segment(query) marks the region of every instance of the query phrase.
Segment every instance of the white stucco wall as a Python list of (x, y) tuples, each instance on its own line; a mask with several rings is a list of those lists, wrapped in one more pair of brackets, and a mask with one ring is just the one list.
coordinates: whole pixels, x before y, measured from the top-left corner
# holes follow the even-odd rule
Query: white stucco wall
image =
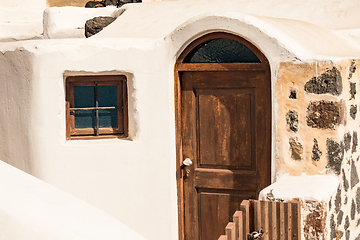
[[(284, 61), (307, 62), (322, 60), (335, 60), (360, 56), (360, 50), (357, 46), (323, 28), (311, 24), (298, 21), (255, 16), (225, 11), (216, 11), (195, 16), (195, 9), (189, 9), (186, 16), (178, 16), (183, 12), (173, 8), (169, 1), (168, 9), (160, 8), (165, 16), (157, 18), (156, 8), (142, 8), (136, 3), (104, 31), (89, 39), (73, 39), (41, 40), (0, 44), (0, 113), (0, 122), (6, 124), (0, 125), (0, 144), (0, 157), (5, 161), (95, 206), (117, 218), (120, 222), (133, 229), (146, 238), (152, 240), (174, 240), (178, 238), (175, 139), (174, 96), (174, 67), (175, 61), (187, 44), (204, 34), (216, 31), (223, 31), (238, 34), (252, 42), (268, 57), (271, 67), (273, 91), (279, 63)], [(88, 74), (125, 74), (128, 80), (129, 114), (130, 138), (124, 139), (65, 141), (65, 90), (64, 83), (66, 76)], [(276, 174), (275, 158), (276, 150), (276, 124), (277, 98), (273, 93), (273, 180)], [(137, 16), (149, 17), (146, 24), (142, 25), (145, 20)], [(175, 19), (166, 22), (171, 15)]]
[(46, 0), (30, 0), (32, 1), (26, 0), (0, 0), (0, 8), (22, 9), (25, 9), (30, 10), (28, 9), (37, 10), (42, 10), (46, 8)]
[[(247, 15), (231, 13), (220, 13), (192, 18), (163, 36), (148, 38), (141, 38), (140, 32), (132, 31), (136, 37), (117, 35), (121, 29), (111, 31), (116, 38), (110, 38), (110, 27), (95, 37), (88, 39), (74, 39), (42, 40), (0, 44), (0, 51), (5, 53), (0, 60), (3, 67), (0, 82), (13, 87), (2, 88), (4, 105), (0, 111), (11, 113), (2, 115), (2, 121), (8, 124), (1, 130), (8, 134), (0, 134), (0, 142), (5, 142), (9, 145), (0, 150), (0, 155), (4, 155), (4, 160), (65, 191), (105, 211), (149, 240), (155, 239), (174, 240), (178, 238), (175, 140), (174, 97), (174, 64), (181, 51), (193, 40), (207, 32), (220, 31), (239, 33), (260, 48), (269, 59), (274, 81), (279, 61), (295, 61), (300, 58), (304, 61), (309, 61), (313, 58), (344, 58), (352, 54), (358, 54), (357, 49), (346, 44), (342, 47), (343, 40), (323, 29), (299, 22), (254, 17)], [(64, 80), (67, 75), (84, 75), (85, 74), (124, 74), (128, 77), (129, 116), (130, 138), (126, 139), (66, 141), (65, 134), (65, 95)], [(308, 33), (320, 40), (322, 36), (316, 30), (320, 30), (330, 38), (329, 44), (334, 47), (326, 51), (306, 43), (301, 44), (300, 39), (306, 39)], [(119, 17), (114, 27), (125, 19), (129, 23), (131, 19)], [(274, 104), (273, 111), (276, 112), (276, 98), (273, 97)], [(139, 23), (134, 21), (127, 29)], [(296, 32), (296, 28), (309, 30)], [(20, 142), (27, 147), (17, 147)], [(15, 59), (24, 59), (25, 63), (20, 62)], [(276, 153), (274, 140), (273, 154)], [(13, 129), (20, 131), (12, 134)], [(297, 37), (297, 41), (288, 41)], [(273, 177), (276, 169), (273, 165)]]
[[(14, 129), (24, 123), (24, 131), (31, 139), (21, 138), (21, 132), (15, 134), (19, 139), (9, 133), (0, 135), (0, 141), (14, 145), (11, 150), (6, 145), (0, 155), (12, 153), (7, 160), (21, 169), (27, 170), (33, 175), (82, 199), (117, 218), (122, 223), (135, 230), (147, 239), (177, 239), (177, 198), (175, 174), (175, 146), (173, 80), (173, 60), (158, 40), (149, 40), (145, 41), (124, 39), (88, 41), (87, 39), (76, 40), (53, 40), (3, 44), (0, 48), (13, 52), (13, 47), (17, 49), (14, 53), (21, 59), (29, 55), (34, 56), (27, 65), (31, 66), (32, 71), (17, 73), (16, 69), (22, 63), (12, 62), (14, 69), (8, 71), (9, 75), (0, 79), (0, 82), (5, 82), (9, 79), (18, 79), (18, 86), (4, 90), (8, 97), (1, 100), (7, 103), (0, 112), (12, 109), (13, 105), (11, 96), (20, 89), (26, 88), (28, 82), (32, 86), (27, 95), (15, 97), (29, 104), (29, 109), (9, 115), (5, 115), (3, 121), (9, 123), (3, 128)], [(83, 74), (95, 74), (124, 74), (128, 77), (130, 139), (120, 139), (85, 141), (65, 141), (65, 110), (64, 75)], [(16, 148), (16, 143), (20, 139), (30, 146), (27, 148)], [(155, 57), (157, 61), (148, 62), (149, 57)], [(21, 159), (18, 164), (10, 159)], [(16, 105), (16, 110), (23, 107)]]
[(78, 199), (13, 167), (1, 161), (0, 162), (0, 189), (1, 193), (0, 202), (0, 239), (5, 240), (92, 240), (145, 240), (145, 238), (138, 234), (109, 215)]
[(45, 9), (44, 14), (44, 39), (63, 38), (85, 38), (85, 25), (86, 21), (95, 17), (102, 16), (108, 16), (117, 17), (124, 11), (114, 6), (110, 6), (103, 8), (95, 8), (73, 7), (54, 7)]

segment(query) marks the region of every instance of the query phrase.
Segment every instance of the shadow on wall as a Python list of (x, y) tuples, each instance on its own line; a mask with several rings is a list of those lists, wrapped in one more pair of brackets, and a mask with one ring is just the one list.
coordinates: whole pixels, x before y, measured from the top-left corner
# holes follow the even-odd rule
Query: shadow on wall
[[(1, 104), (0, 109), (0, 159), (21, 170), (31, 174), (35, 174), (35, 170), (33, 164), (33, 149), (32, 144), (34, 141), (34, 137), (28, 130), (32, 120), (31, 116), (35, 110), (32, 104), (33, 94), (33, 54), (23, 49), (0, 54), (0, 100)], [(16, 78), (16, 82), (11, 80)]]

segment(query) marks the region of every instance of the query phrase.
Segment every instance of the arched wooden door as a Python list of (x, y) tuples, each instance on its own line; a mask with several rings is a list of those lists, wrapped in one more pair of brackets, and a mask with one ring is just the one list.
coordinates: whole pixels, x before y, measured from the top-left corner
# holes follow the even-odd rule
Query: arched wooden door
[(250, 198), (254, 199), (258, 197), (259, 191), (270, 184), (271, 146), (271, 86), (269, 64), (265, 56), (253, 45), (241, 37), (226, 33), (211, 33), (196, 40), (189, 45), (180, 56), (176, 64), (176, 82), (175, 86), (177, 110), (176, 114), (177, 124), (178, 181), (180, 233), (180, 238), (186, 240), (216, 240), (222, 234), (227, 223), (232, 220), (233, 213), (238, 209), (242, 200)]

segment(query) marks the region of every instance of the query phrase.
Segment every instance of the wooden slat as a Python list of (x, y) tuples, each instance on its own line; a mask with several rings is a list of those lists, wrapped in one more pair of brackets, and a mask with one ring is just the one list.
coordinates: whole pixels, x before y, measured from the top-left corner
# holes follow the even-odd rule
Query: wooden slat
[(250, 208), (250, 201), (248, 200), (243, 200), (240, 206), (240, 210), (242, 211), (243, 215), (243, 231), (243, 239), (246, 239), (246, 234), (249, 233), (250, 233), (250, 214), (249, 216)]
[(251, 200), (244, 200), (240, 206), (240, 211), (236, 211), (233, 217), (233, 222), (228, 223), (225, 230), (226, 236), (226, 240), (247, 240), (247, 234), (257, 231), (263, 230), (262, 240), (301, 240), (300, 227), (300, 207), (299, 202), (295, 202), (293, 201), (285, 203), (281, 202), (274, 202)]
[(280, 218), (280, 234), (279, 239), (281, 240), (285, 240), (286, 233), (285, 224), (285, 204), (280, 204), (280, 212), (279, 216), (280, 214), (279, 220)]
[(267, 240), (269, 240), (269, 229), (270, 231), (269, 222), (269, 203), (271, 202), (265, 201), (261, 201), (262, 209), (262, 224), (261, 228), (264, 231), (262, 239)]
[(239, 239), (240, 231), (242, 235), (243, 225), (243, 215), (241, 211), (236, 211), (233, 216), (233, 221), (235, 225), (235, 236), (237, 240)]
[(261, 227), (261, 206), (260, 201), (255, 201), (253, 202), (254, 212), (254, 229), (250, 230), (253, 231), (258, 231)]
[(300, 209), (299, 202), (295, 202), (297, 203), (291, 203), (292, 207), (292, 228), (293, 230), (292, 235), (292, 239), (295, 240), (299, 240), (301, 239), (300, 232), (301, 227), (300, 216)]
[(225, 233), (227, 238), (227, 240), (236, 240), (236, 233), (235, 224), (233, 222), (229, 222), (226, 227), (225, 229)]
[(222, 235), (217, 239), (220, 240), (227, 240), (227, 236), (226, 235)]
[(278, 219), (279, 217), (277, 209), (278, 210), (279, 203), (275, 202), (271, 202), (270, 205), (270, 212), (269, 214), (270, 220), (269, 233), (270, 231), (269, 238), (272, 240), (278, 240), (278, 229), (279, 231)]
[(287, 239), (290, 240), (292, 239), (293, 233), (292, 218), (293, 220), (293, 207), (292, 203), (286, 203), (287, 207), (288, 207), (288, 211), (287, 224), (288, 234)]

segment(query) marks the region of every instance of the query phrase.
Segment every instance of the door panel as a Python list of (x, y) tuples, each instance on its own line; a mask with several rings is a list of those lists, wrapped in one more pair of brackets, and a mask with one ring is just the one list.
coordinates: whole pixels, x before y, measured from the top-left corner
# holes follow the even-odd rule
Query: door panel
[(198, 103), (198, 116), (199, 124), (198, 128), (199, 152), (199, 167), (213, 168), (242, 169), (253, 170), (255, 166), (252, 163), (252, 141), (251, 137), (253, 130), (253, 118), (251, 109), (253, 108), (251, 99), (253, 98), (254, 92), (251, 87), (246, 89), (201, 89), (196, 92)]
[(267, 76), (266, 70), (254, 70), (256, 71), (210, 72), (180, 72), (182, 119), (182, 159), (190, 158), (194, 164), (184, 167), (184, 173), (189, 172), (188, 177), (185, 173), (183, 177), (184, 230), (185, 240), (217, 240), (228, 222), (232, 220), (232, 214), (238, 209), (242, 199), (257, 198), (259, 191), (270, 184), (271, 113), (270, 81)]
[[(228, 223), (235, 211), (239, 209), (238, 202), (242, 203), (241, 202), (246, 199), (253, 198), (256, 196), (255, 192), (246, 194), (241, 194), (241, 192), (228, 192), (224, 191), (212, 192), (206, 192), (206, 190), (199, 189), (198, 197), (199, 201), (199, 219), (200, 223), (199, 226), (202, 239), (215, 239), (215, 236), (219, 236), (223, 234), (224, 228), (219, 230), (218, 226), (224, 224), (224, 222)], [(211, 219), (211, 221), (207, 220)]]

